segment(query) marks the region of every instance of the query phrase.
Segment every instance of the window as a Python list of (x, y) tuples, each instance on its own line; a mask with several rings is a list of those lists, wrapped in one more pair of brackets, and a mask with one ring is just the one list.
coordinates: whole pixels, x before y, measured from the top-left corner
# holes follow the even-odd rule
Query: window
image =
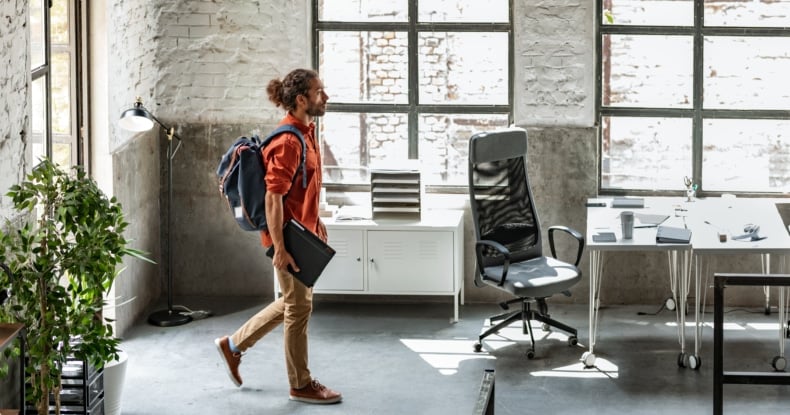
[(467, 140), (477, 132), (506, 127), (512, 122), (512, 33), (511, 0), (411, 0), (389, 1), (357, 0), (314, 0), (314, 65), (321, 75), (330, 98), (327, 113), (318, 123), (323, 149), (324, 180), (327, 185), (368, 185), (370, 168), (420, 168), (422, 182), (428, 185), (451, 186), (467, 186)]
[(786, 74), (790, 72), (790, 0), (598, 0), (598, 114), (601, 144), (600, 165), (600, 187), (603, 192), (616, 193), (631, 191), (678, 191), (684, 188), (684, 177), (691, 177), (701, 193), (769, 193), (790, 191), (790, 91), (787, 87)]
[(78, 45), (80, 39), (78, 31), (79, 2), (75, 0), (66, 1), (32, 0), (29, 9), (31, 37), (30, 47), (32, 82), (32, 144), (33, 164), (37, 163), (42, 157), (48, 157), (58, 164), (66, 167), (81, 163), (82, 153), (79, 136), (80, 90)]

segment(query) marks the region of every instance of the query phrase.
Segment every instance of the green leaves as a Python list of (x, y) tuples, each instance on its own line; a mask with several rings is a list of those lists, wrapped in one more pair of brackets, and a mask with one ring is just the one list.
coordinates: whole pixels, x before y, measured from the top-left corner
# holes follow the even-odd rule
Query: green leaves
[[(143, 252), (129, 247), (123, 233), (127, 226), (120, 206), (115, 199), (108, 199), (82, 169), (76, 168), (69, 174), (47, 160), (42, 160), (20, 185), (11, 186), (8, 193), (15, 209), (26, 214), (29, 220), (20, 227), (5, 233), (0, 230), (0, 262), (7, 264), (13, 273), (13, 278), (0, 274), (0, 286), (11, 287), (12, 296), (0, 310), (0, 321), (22, 322), (27, 328), (29, 361), (27, 371), (31, 385), (29, 396), (31, 400), (38, 402), (47, 397), (52, 389), (60, 384), (59, 368), (70, 353), (85, 358), (96, 367), (117, 357), (118, 340), (113, 335), (112, 327), (101, 316), (104, 299), (120, 270), (124, 256), (129, 256), (151, 262)], [(81, 341), (78, 349), (69, 341), (78, 336)]]

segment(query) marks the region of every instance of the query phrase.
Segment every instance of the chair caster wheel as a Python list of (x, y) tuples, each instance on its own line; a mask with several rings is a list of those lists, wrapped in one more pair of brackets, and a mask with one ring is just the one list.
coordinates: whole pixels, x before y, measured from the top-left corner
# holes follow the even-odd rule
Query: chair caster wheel
[(670, 297), (666, 299), (665, 304), (665, 308), (670, 311), (674, 311), (676, 307), (676, 304), (674, 298)]
[(550, 327), (547, 323), (543, 323), (541, 327), (542, 329), (542, 331), (546, 332), (550, 331)]
[(686, 355), (684, 352), (680, 352), (682, 353), (679, 353), (677, 363), (680, 368), (685, 368), (686, 366)]
[(690, 355), (688, 358), (688, 367), (693, 370), (697, 370), (700, 368), (701, 364), (701, 358), (698, 356), (694, 355)]
[(482, 344), (479, 342), (478, 342), (474, 344), (474, 351), (477, 352), (481, 352), (482, 348)]
[(777, 371), (778, 371), (782, 372), (786, 370), (787, 362), (785, 358), (780, 356), (777, 356), (773, 358), (772, 363), (773, 368)]
[(593, 353), (589, 352), (584, 352), (581, 358), (581, 360), (586, 368), (591, 368), (595, 366), (596, 357)]
[(534, 349), (529, 349), (526, 354), (526, 357), (531, 360), (532, 359), (535, 357), (535, 353)]
[(570, 346), (574, 346), (578, 344), (578, 340), (576, 336), (572, 336), (567, 339), (569, 347)]

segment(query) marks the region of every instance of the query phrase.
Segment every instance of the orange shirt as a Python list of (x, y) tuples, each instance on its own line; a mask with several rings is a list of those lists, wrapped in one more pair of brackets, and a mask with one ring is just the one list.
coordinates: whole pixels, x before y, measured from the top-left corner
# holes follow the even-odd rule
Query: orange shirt
[[(285, 133), (273, 139), (264, 149), (262, 154), (267, 170), (265, 178), (267, 191), (282, 194), (287, 194), (284, 205), (283, 217), (284, 223), (293, 217), (314, 233), (318, 235), (319, 209), (319, 201), (322, 184), (322, 170), (320, 154), (315, 136), (315, 124), (305, 125), (289, 113), (281, 121), (279, 125), (290, 124), (295, 126), (302, 132), (306, 146), (305, 164), (307, 180), (307, 188), (302, 187), (302, 171), (299, 166), (302, 149), (301, 143), (298, 137), (291, 133)], [(268, 231), (261, 231), (261, 238), (262, 244), (267, 247), (272, 245), (272, 241)], [(291, 181), (297, 172), (296, 180)]]

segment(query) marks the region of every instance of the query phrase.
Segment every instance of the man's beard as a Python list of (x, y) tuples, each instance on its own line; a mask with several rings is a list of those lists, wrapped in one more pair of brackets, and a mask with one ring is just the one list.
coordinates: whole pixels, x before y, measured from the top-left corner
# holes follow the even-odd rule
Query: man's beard
[(325, 111), (325, 106), (321, 105), (310, 105), (306, 110), (307, 114), (313, 117), (320, 117), (324, 115), (326, 110)]

